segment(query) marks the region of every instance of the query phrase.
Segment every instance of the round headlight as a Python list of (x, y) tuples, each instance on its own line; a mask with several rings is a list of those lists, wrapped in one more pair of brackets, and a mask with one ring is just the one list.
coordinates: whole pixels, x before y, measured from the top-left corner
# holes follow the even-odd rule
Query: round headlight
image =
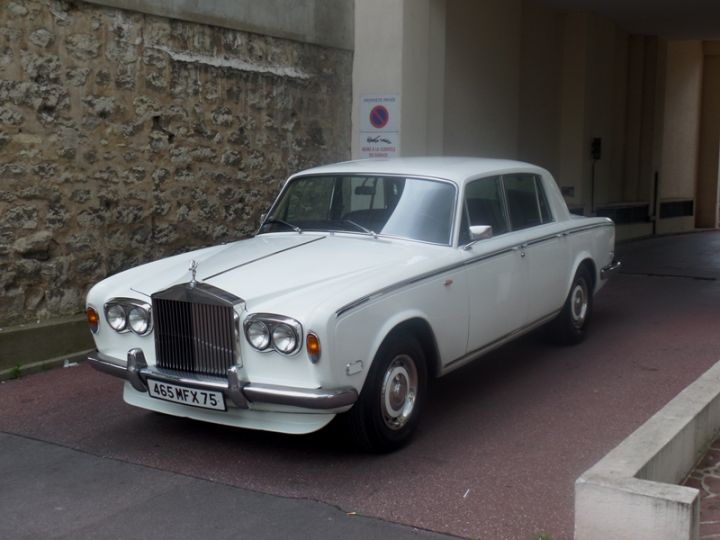
[(142, 335), (148, 331), (150, 324), (150, 314), (146, 309), (136, 306), (129, 311), (127, 319), (131, 329), (137, 334)]
[(263, 350), (267, 348), (270, 342), (270, 333), (267, 325), (263, 322), (258, 320), (253, 322), (246, 327), (246, 336), (250, 344), (255, 348), (259, 350)]
[(298, 340), (296, 333), (288, 324), (280, 323), (275, 326), (272, 333), (272, 339), (274, 348), (281, 353), (288, 354), (292, 352), (297, 348)]
[(106, 313), (106, 317), (109, 325), (116, 331), (120, 332), (125, 330), (127, 323), (126, 314), (124, 308), (118, 304), (114, 304), (107, 309)]

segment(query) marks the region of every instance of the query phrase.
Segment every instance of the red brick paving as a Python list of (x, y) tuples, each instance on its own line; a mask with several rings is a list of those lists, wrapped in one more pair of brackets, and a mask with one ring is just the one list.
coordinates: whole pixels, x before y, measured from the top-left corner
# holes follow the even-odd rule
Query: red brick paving
[(692, 487), (700, 490), (700, 516), (699, 539), (715, 539), (720, 538), (720, 438), (715, 440), (703, 458), (692, 472), (684, 483), (685, 486)]
[[(628, 275), (619, 274), (597, 298), (589, 340), (577, 347), (554, 348), (529, 337), (495, 351), (484, 359), (433, 383), (429, 408), (415, 440), (405, 450), (384, 456), (358, 455), (342, 447), (328, 430), (306, 437), (290, 437), (228, 428), (157, 415), (129, 407), (122, 402), (120, 381), (96, 372), (86, 365), (30, 376), (0, 385), (0, 431), (49, 441), (100, 456), (127, 461), (277, 495), (325, 501), (346, 510), (424, 528), (475, 538), (530, 539), (544, 532), (555, 540), (572, 538), (574, 480), (720, 358), (720, 282), (707, 279), (720, 273), (720, 233), (706, 233), (670, 239), (660, 239), (626, 246), (637, 254), (626, 259)], [(713, 510), (716, 500), (708, 499), (703, 510)], [(664, 274), (689, 277), (662, 277), (663, 261), (669, 262)], [(672, 242), (682, 247), (680, 257)], [(689, 249), (698, 243), (705, 250)]]

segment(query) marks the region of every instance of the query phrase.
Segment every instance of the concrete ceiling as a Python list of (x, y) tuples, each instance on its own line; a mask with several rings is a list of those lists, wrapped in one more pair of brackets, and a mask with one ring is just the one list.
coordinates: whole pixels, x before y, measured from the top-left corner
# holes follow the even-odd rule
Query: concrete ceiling
[(720, 0), (538, 0), (541, 4), (568, 11), (591, 12), (610, 18), (632, 33), (661, 36), (672, 39), (720, 39)]

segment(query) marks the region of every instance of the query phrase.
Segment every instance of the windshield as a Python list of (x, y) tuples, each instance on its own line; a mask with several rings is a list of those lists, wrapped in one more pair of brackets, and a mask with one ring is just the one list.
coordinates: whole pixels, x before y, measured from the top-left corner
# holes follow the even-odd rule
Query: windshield
[(363, 175), (359, 176), (317, 176), (299, 177), (290, 182), (264, 222), (260, 232), (271, 232), (297, 230), (341, 231), (395, 236), (439, 244), (450, 244), (455, 194), (454, 186), (446, 182), (425, 179)]

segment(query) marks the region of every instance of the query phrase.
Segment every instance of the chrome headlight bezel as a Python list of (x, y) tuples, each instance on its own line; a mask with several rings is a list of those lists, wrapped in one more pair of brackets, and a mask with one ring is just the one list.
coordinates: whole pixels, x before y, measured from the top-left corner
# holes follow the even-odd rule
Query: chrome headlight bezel
[[(104, 304), (104, 311), (105, 321), (112, 330), (119, 334), (133, 333), (140, 336), (144, 336), (152, 332), (153, 326), (152, 308), (150, 303), (141, 300), (130, 298), (119, 297), (113, 298)], [(124, 314), (124, 326), (115, 328), (110, 322), (111, 318), (109, 314), (110, 310), (114, 311), (119, 308)], [(142, 314), (146, 322), (146, 326), (142, 331), (135, 328), (130, 321), (130, 313), (133, 312)]]
[[(303, 332), (302, 325), (296, 320), (286, 316), (264, 313), (255, 313), (249, 315), (245, 320), (243, 325), (246, 340), (253, 349), (262, 352), (269, 352), (274, 351), (285, 356), (291, 356), (297, 354), (302, 347), (303, 339)], [(249, 333), (251, 326), (257, 328), (257, 323), (262, 323), (267, 329), (268, 343), (262, 348), (258, 348), (251, 339)], [(292, 347), (281, 347), (276, 342), (281, 340), (280, 333), (285, 332), (281, 339), (290, 337), (292, 341)], [(276, 330), (279, 336), (276, 339)]]

